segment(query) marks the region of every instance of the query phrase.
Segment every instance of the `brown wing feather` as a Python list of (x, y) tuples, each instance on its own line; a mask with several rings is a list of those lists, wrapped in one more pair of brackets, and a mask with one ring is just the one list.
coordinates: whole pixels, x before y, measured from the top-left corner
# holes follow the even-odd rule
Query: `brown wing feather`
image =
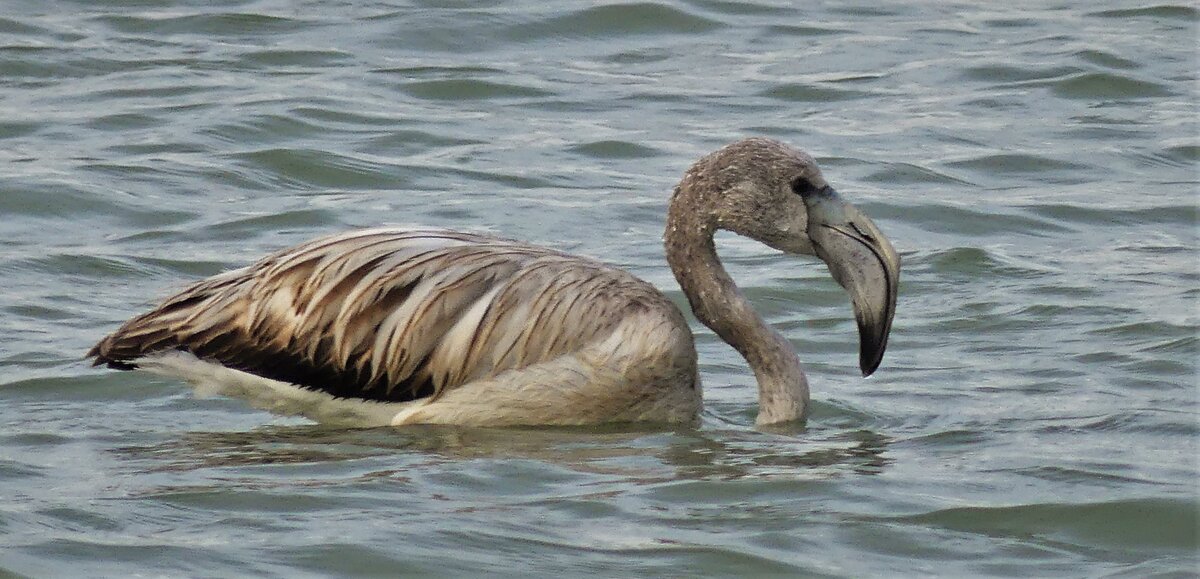
[(153, 311), (134, 318), (98, 343), (88, 354), (98, 363), (129, 370), (140, 356), (176, 348), (251, 373), (328, 392), (337, 396), (401, 402), (435, 395), (471, 381), (562, 356), (606, 335), (630, 309), (672, 306), (649, 284), (601, 263), (539, 247), (484, 236), (451, 232), (378, 229), (327, 237), (272, 255), (249, 267), (204, 280), (170, 298)]

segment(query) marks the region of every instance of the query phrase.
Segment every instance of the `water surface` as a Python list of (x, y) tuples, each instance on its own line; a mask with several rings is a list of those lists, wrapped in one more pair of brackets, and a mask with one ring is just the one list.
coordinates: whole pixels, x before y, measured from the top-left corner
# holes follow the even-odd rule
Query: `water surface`
[[(1197, 9), (1187, 4), (1060, 2), (890, 4), (690, 1), (598, 4), (546, 2), (174, 2), (0, 3), (0, 574), (35, 576), (240, 576), (495, 575), (1178, 576), (1198, 573), (1198, 234)], [(320, 234), (387, 223), (491, 231), (598, 257), (642, 275), (684, 303), (663, 261), (660, 236), (668, 192), (693, 159), (748, 134), (781, 139), (814, 153), (830, 181), (887, 231), (905, 260), (900, 300), (888, 354), (875, 377), (858, 377), (856, 332), (847, 299), (818, 262), (793, 259), (727, 234), (718, 241), (728, 268), (767, 318), (791, 339), (808, 368), (816, 402), (809, 423), (766, 432), (754, 429), (754, 379), (736, 353), (696, 322), (707, 405), (702, 428), (336, 430), (262, 413), (225, 399), (197, 399), (175, 380), (91, 369), (80, 357), (103, 333), (187, 283)]]

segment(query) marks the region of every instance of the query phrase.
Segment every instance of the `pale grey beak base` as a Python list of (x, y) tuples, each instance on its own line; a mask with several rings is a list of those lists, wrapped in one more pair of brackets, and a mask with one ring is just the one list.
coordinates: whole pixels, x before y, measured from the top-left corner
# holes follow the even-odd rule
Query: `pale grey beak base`
[(809, 221), (807, 230), (817, 254), (827, 265), (834, 279), (849, 293), (860, 333), (860, 367), (864, 376), (872, 374), (880, 364), (885, 351), (895, 311), (901, 260), (890, 242), (874, 224), (854, 206), (845, 202), (830, 186), (806, 195), (804, 199)]

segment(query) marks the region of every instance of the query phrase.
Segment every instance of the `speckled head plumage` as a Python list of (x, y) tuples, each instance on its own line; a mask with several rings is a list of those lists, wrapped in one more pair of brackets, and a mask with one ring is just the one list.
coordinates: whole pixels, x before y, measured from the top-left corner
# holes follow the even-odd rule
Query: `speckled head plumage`
[(724, 229), (759, 241), (769, 246), (789, 253), (813, 255), (814, 251), (807, 233), (807, 211), (802, 197), (797, 194), (794, 184), (801, 183), (823, 188), (827, 185), (815, 161), (809, 154), (772, 139), (754, 137), (736, 141), (702, 158), (690, 167), (673, 194), (671, 213), (694, 213), (698, 220), (697, 225), (709, 230)]
[[(700, 319), (730, 341), (740, 340), (731, 326), (712, 313), (724, 310), (704, 304), (705, 296), (723, 293), (690, 273), (692, 264), (703, 261), (702, 252), (712, 252), (712, 235), (718, 228), (734, 232), (790, 254), (816, 255), (827, 264), (834, 278), (850, 293), (861, 335), (860, 365), (865, 376), (875, 371), (882, 358), (895, 309), (899, 270), (899, 255), (873, 222), (852, 205), (844, 201), (826, 181), (814, 159), (806, 153), (775, 140), (755, 137), (736, 141), (700, 159), (688, 169), (674, 193), (668, 213), (666, 241), (668, 260)], [(712, 284), (732, 287), (732, 282), (722, 270), (711, 276)]]

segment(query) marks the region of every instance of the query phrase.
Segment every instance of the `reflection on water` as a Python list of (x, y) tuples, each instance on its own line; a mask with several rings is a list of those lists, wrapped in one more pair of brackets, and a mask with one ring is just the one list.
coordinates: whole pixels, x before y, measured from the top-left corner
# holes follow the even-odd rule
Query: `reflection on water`
[[(666, 432), (656, 429), (616, 425), (599, 428), (550, 428), (482, 429), (440, 426), (364, 429), (334, 429), (317, 425), (262, 426), (246, 432), (188, 432), (151, 445), (122, 447), (114, 450), (122, 460), (151, 472), (182, 472), (205, 469), (239, 472), (239, 467), (294, 464), (312, 466), (377, 458), (400, 465), (394, 469), (354, 475), (358, 479), (402, 476), (406, 470), (425, 468), (438, 462), (477, 459), (502, 460), (535, 460), (581, 472), (627, 476), (646, 481), (836, 477), (837, 473), (878, 474), (890, 463), (885, 455), (889, 441), (884, 435), (864, 430), (837, 433), (824, 439), (784, 434), (772, 434), (746, 430), (704, 430), (688, 429)], [(222, 485), (235, 480), (222, 475)]]

